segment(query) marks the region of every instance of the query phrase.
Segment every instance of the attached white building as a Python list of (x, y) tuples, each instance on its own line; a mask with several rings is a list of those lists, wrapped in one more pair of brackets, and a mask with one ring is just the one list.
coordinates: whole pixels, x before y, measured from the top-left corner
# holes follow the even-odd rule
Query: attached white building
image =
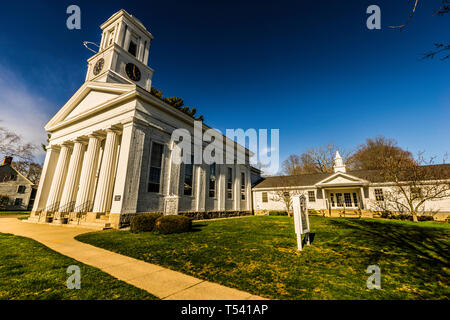
[[(386, 192), (390, 191), (393, 186), (392, 182), (384, 181), (378, 170), (365, 170), (347, 171), (340, 155), (337, 152), (335, 160), (334, 173), (305, 174), (290, 176), (280, 176), (268, 177), (252, 188), (254, 209), (256, 214), (262, 214), (272, 211), (286, 211), (286, 202), (282, 199), (284, 194), (289, 192), (291, 196), (298, 194), (303, 194), (307, 197), (308, 208), (328, 214), (335, 215), (341, 215), (345, 212), (348, 214), (355, 213), (361, 210), (363, 215), (372, 215), (374, 211), (379, 211), (379, 202), (385, 201)], [(450, 213), (450, 192), (446, 197), (425, 202), (425, 210), (437, 212), (435, 219), (444, 220)], [(450, 180), (450, 165), (438, 165), (446, 168)]]
[[(30, 221), (48, 221), (103, 226), (118, 227), (128, 222), (132, 215), (141, 212), (163, 212), (168, 215), (183, 212), (233, 211), (246, 212), (252, 211), (251, 196), (251, 168), (248, 162), (251, 152), (223, 136), (224, 143), (230, 143), (235, 149), (235, 156), (246, 159), (244, 164), (219, 164), (177, 165), (171, 161), (173, 146), (171, 135), (175, 129), (183, 128), (194, 134), (194, 117), (168, 104), (150, 93), (153, 70), (147, 66), (150, 46), (153, 37), (140, 21), (121, 9), (101, 26), (103, 33), (99, 52), (89, 59), (86, 81), (80, 88), (48, 123), (45, 128), (51, 135), (40, 182)], [(203, 124), (199, 131), (211, 129)]]

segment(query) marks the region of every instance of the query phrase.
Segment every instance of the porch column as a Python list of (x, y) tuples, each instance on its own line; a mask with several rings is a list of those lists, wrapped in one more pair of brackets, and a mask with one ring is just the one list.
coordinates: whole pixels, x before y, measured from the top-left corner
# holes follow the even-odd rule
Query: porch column
[(47, 151), (43, 167), (38, 189), (35, 200), (31, 215), (34, 217), (38, 211), (45, 209), (48, 197), (49, 192), (54, 174), (56, 166), (59, 153), (60, 152), (59, 147), (49, 145), (46, 149)]
[(94, 182), (95, 180), (95, 175), (98, 163), (99, 154), (100, 146), (100, 136), (96, 135), (89, 135), (89, 140), (87, 150), (83, 160), (80, 177), (80, 183), (78, 193), (76, 197), (75, 207), (75, 211), (80, 212), (87, 210), (90, 210), (89, 202), (92, 202)]
[[(77, 193), (80, 176), (81, 167), (85, 148), (84, 143), (79, 140), (77, 140), (74, 145), (72, 155), (70, 159), (67, 176), (60, 203), (59, 211), (63, 212), (69, 212), (73, 211), (74, 207), (74, 202)], [(72, 206), (67, 207), (71, 202)]]
[(361, 210), (365, 209), (364, 196), (364, 192), (363, 187), (360, 187), (360, 200), (361, 206), (360, 204)]
[(119, 139), (119, 134), (115, 131), (111, 129), (108, 129), (106, 139), (100, 171), (97, 188), (96, 196), (95, 196), (93, 212), (98, 213), (104, 213), (109, 212), (111, 205), (113, 186), (114, 179), (115, 175), (115, 170), (117, 161), (117, 151)]
[(67, 170), (69, 162), (71, 150), (67, 144), (63, 144), (60, 153), (55, 171), (47, 202), (47, 207), (45, 210), (55, 211), (58, 207), (50, 207), (52, 206), (56, 206), (59, 202), (64, 185), (67, 173)]

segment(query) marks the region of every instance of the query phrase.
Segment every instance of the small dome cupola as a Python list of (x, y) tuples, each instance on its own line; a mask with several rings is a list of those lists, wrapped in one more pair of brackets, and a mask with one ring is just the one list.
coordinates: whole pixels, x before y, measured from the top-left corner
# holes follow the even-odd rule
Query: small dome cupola
[(346, 167), (340, 154), (339, 151), (336, 151), (336, 155), (334, 161), (334, 172), (341, 172), (345, 173), (346, 171)]

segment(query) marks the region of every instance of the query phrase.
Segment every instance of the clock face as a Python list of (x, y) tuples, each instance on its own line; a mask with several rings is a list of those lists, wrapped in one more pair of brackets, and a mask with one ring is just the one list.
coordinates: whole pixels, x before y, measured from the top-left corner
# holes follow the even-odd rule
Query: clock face
[(100, 59), (99, 59), (96, 63), (94, 67), (93, 72), (94, 75), (98, 75), (101, 71), (103, 69), (104, 63), (104, 59), (102, 58)]
[(134, 81), (139, 81), (141, 78), (141, 73), (137, 66), (132, 63), (128, 63), (125, 68), (126, 73), (129, 78)]

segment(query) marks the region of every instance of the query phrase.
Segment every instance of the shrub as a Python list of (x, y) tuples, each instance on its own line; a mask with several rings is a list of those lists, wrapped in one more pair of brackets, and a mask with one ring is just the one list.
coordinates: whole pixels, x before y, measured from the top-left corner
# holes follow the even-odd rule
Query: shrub
[(381, 211), (381, 218), (383, 218), (390, 219), (391, 217), (391, 212), (387, 211), (383, 211), (382, 213)]
[(156, 221), (155, 227), (155, 231), (162, 234), (180, 233), (189, 231), (192, 226), (192, 220), (187, 217), (179, 215), (169, 215), (167, 216), (163, 216), (159, 217)]
[(434, 220), (433, 216), (418, 216), (418, 221), (434, 221)]
[(311, 215), (321, 215), (321, 213), (314, 209), (308, 209), (308, 214)]
[(132, 218), (130, 227), (130, 231), (135, 233), (142, 232), (150, 232), (154, 230), (157, 219), (161, 217), (163, 215), (159, 213), (142, 213), (144, 214), (139, 214)]
[(288, 216), (288, 213), (285, 211), (269, 211), (269, 216)]

